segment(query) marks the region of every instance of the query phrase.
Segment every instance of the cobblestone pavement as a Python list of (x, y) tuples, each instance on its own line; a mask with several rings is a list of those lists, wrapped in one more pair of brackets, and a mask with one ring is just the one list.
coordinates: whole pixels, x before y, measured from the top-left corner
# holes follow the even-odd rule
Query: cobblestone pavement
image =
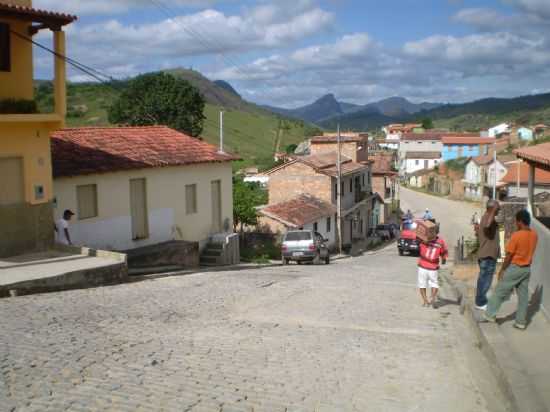
[(213, 272), (187, 276), (156, 278), (118, 286), (5, 299), (0, 300), (0, 410), (73, 411), (103, 410), (254, 411), (475, 411), (499, 410), (499, 395), (479, 386), (491, 379), (479, 375), (469, 353), (474, 346), (456, 306), (448, 305), (436, 310), (421, 307), (415, 289), (415, 260), (410, 258), (399, 258), (393, 245), (383, 251), (357, 258), (342, 260), (328, 266), (297, 265), (238, 271)]

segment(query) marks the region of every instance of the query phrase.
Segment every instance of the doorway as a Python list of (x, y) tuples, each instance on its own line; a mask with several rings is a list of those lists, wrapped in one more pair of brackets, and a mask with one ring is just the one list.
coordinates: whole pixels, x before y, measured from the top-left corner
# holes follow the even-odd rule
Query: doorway
[(0, 158), (0, 176), (5, 177), (0, 180), (0, 205), (11, 205), (24, 203), (25, 199), (24, 189), (23, 160), (21, 157), (10, 157), (6, 158)]
[(148, 215), (147, 208), (147, 200), (146, 179), (142, 178), (138, 179), (130, 179), (130, 209), (131, 215), (132, 239), (135, 240), (145, 239), (149, 237)]
[(221, 180), (215, 180), (211, 182), (211, 188), (212, 210), (212, 229), (213, 233), (217, 233), (221, 232), (222, 228), (222, 203), (221, 184)]

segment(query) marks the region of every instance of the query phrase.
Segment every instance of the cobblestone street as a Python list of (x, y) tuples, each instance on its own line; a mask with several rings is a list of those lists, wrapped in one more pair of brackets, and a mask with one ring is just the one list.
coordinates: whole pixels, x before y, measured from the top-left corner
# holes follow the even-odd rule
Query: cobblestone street
[(394, 244), (380, 252), (335, 262), (329, 266), (293, 266), (208, 273), (176, 277), (158, 277), (119, 286), (13, 298), (0, 300), (0, 410), (73, 411), (104, 410), (253, 411), (471, 411), (500, 410), (500, 398), (493, 386), (457, 306), (449, 303), (438, 310), (422, 308), (415, 288), (415, 258), (398, 258)]

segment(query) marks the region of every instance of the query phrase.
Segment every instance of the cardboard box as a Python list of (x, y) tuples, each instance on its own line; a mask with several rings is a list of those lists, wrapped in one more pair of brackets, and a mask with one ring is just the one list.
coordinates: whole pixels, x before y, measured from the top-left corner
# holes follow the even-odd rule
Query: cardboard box
[(416, 235), (418, 239), (424, 242), (429, 242), (435, 240), (437, 237), (437, 224), (430, 221), (422, 221), (418, 223), (416, 231)]

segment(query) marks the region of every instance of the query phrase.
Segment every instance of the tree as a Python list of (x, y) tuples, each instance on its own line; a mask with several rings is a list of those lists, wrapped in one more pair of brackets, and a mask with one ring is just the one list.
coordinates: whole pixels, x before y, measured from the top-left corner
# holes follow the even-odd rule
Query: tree
[(188, 82), (165, 73), (160, 72), (142, 75), (130, 80), (127, 87), (122, 93), (118, 99), (108, 110), (110, 123), (122, 123), (134, 126), (165, 125), (193, 136), (199, 136), (203, 129), (205, 100), (199, 91)]
[(267, 193), (256, 183), (248, 183), (243, 181), (242, 178), (235, 178), (233, 182), (233, 204), (234, 226), (235, 231), (240, 224), (240, 230), (242, 231), (245, 225), (252, 226), (257, 224), (257, 214), (256, 207), (267, 203)]
[(290, 154), (294, 154), (298, 146), (295, 144), (290, 144), (285, 147), (285, 153)]
[(427, 129), (432, 129), (434, 128), (432, 119), (430, 118), (423, 118), (421, 124), (422, 122), (422, 128)]

